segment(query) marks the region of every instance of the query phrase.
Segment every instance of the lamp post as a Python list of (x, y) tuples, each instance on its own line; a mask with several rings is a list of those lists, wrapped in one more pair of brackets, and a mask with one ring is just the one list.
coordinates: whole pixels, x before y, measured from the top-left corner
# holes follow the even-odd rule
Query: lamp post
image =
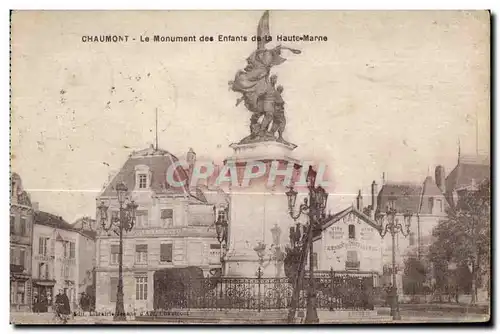
[(113, 229), (113, 231), (119, 235), (118, 272), (118, 280), (116, 304), (115, 312), (113, 320), (118, 321), (125, 321), (126, 317), (124, 308), (123, 277), (123, 231), (130, 232), (134, 225), (136, 214), (137, 204), (132, 200), (125, 204), (125, 201), (128, 201), (127, 197), (128, 193), (128, 188), (123, 182), (119, 182), (115, 188), (117, 195), (119, 206), (119, 215), (117, 218), (111, 217), (109, 224), (109, 226), (106, 226), (108, 216), (107, 212), (108, 208), (102, 200), (101, 203), (98, 207), (100, 214), (102, 229), (107, 232)]
[(215, 222), (216, 233), (217, 235), (217, 239), (220, 245), (221, 253), (220, 252), (220, 257), (221, 267), (224, 261), (225, 252), (227, 248), (227, 236), (228, 230), (227, 213), (227, 209), (224, 209), (224, 213), (223, 215), (216, 215), (216, 213), (216, 207), (214, 206), (213, 208), (215, 217), (215, 214), (217, 218)]
[(303, 203), (299, 207), (299, 211), (295, 216), (294, 212), (297, 196), (297, 192), (293, 189), (293, 185), (286, 193), (288, 200), (288, 207), (290, 216), (296, 221), (304, 212), (308, 217), (309, 228), (308, 230), (306, 253), (309, 248), (309, 281), (307, 299), (307, 303), (305, 323), (309, 324), (318, 323), (319, 321), (316, 306), (316, 296), (314, 274), (313, 232), (314, 228), (319, 225), (321, 219), (325, 219), (325, 212), (328, 194), (326, 192), (321, 186), (315, 187), (316, 173), (310, 165), (309, 168), (306, 180), (309, 192), (309, 198), (305, 198)]
[[(404, 227), (400, 224), (396, 218), (397, 212), (394, 205), (394, 201), (391, 201), (391, 205), (387, 209), (386, 213), (380, 212), (376, 214), (376, 219), (381, 225), (381, 229), (378, 230), (382, 238), (389, 232), (392, 238), (392, 287), (391, 292), (392, 296), (391, 309), (391, 314), (394, 320), (401, 320), (399, 308), (397, 289), (396, 274), (396, 264), (395, 235), (399, 232), (405, 237), (409, 236), (412, 214), (408, 209), (404, 214)], [(385, 227), (382, 228), (383, 220), (386, 220)]]

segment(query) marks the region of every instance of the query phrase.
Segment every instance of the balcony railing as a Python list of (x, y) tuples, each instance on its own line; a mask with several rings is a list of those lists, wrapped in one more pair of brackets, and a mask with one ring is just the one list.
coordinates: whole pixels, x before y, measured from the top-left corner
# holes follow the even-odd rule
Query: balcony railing
[(359, 270), (360, 266), (360, 261), (347, 261), (346, 260), (345, 265), (346, 270)]

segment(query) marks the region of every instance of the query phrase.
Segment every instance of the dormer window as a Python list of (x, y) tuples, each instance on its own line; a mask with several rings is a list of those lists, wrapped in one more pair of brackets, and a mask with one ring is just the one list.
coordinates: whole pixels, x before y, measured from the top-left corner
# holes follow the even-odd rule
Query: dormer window
[(140, 174), (138, 175), (139, 183), (139, 189), (145, 189), (147, 186), (147, 175), (145, 174)]
[(135, 174), (136, 178), (135, 187), (138, 190), (144, 190), (149, 188), (150, 187), (151, 179), (151, 175), (149, 167), (145, 165), (139, 165), (135, 167)]

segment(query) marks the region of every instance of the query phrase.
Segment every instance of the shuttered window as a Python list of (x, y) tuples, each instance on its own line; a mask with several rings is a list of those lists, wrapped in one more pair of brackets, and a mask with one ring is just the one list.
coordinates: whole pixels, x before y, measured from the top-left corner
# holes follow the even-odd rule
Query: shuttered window
[(148, 248), (147, 244), (139, 244), (141, 245), (136, 245), (136, 263), (147, 263)]
[(349, 239), (355, 239), (356, 237), (355, 229), (355, 225), (349, 225), (348, 228)]
[(161, 212), (161, 217), (162, 225), (165, 227), (173, 226), (173, 210), (171, 209), (162, 209)]
[(15, 234), (15, 216), (10, 216), (10, 234)]
[(27, 235), (27, 226), (26, 217), (21, 217), (20, 220), (20, 235), (24, 236)]
[(313, 267), (314, 269), (318, 269), (318, 255), (315, 251), (313, 254)]
[(172, 262), (173, 245), (170, 243), (166, 244), (161, 244), (160, 255), (160, 261), (163, 262)]
[(119, 252), (119, 245), (111, 245), (111, 249), (110, 252), (111, 256), (110, 261), (111, 264), (118, 264)]

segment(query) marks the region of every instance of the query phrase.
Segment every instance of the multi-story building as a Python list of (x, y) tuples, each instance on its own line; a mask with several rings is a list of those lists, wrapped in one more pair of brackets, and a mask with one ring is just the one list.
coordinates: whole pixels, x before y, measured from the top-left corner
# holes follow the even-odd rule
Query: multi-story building
[[(219, 248), (214, 225), (214, 203), (209, 202), (201, 189), (190, 189), (187, 182), (180, 187), (168, 181), (167, 173), (171, 172), (176, 181), (188, 181), (188, 169), (174, 167), (179, 160), (167, 151), (152, 147), (141, 151), (132, 153), (121, 169), (111, 180), (97, 199), (97, 206), (103, 201), (108, 208), (108, 226), (119, 213), (119, 205), (115, 186), (122, 181), (127, 187), (131, 197), (137, 205), (135, 225), (130, 232), (124, 232), (123, 241), (123, 263), (124, 303), (126, 311), (141, 310), (152, 310), (155, 290), (153, 278), (155, 271), (166, 268), (182, 268), (190, 266), (200, 267), (207, 276), (211, 268), (220, 268)], [(98, 229), (96, 253), (97, 262), (96, 275), (96, 311), (114, 311), (116, 299), (118, 279), (119, 238), (116, 233)], [(195, 158), (194, 152), (190, 151), (187, 156), (191, 168)]]
[[(95, 283), (96, 275), (95, 277), (96, 260), (95, 256), (96, 250), (96, 246), (95, 242), (96, 236), (96, 221), (88, 217), (84, 217), (79, 219), (73, 224), (73, 228), (78, 232), (77, 248), (78, 274), (77, 281), (79, 294), (86, 292), (91, 298), (95, 298)], [(79, 299), (82, 296), (78, 296)]]
[(30, 310), (32, 302), (31, 296), (32, 282), (31, 258), (33, 222), (33, 207), (29, 196), (23, 188), (20, 176), (12, 172), (11, 177), (10, 208), (10, 304), (12, 310)]
[(80, 285), (82, 278), (87, 276), (89, 271), (93, 270), (94, 244), (93, 236), (85, 231), (81, 231), (65, 221), (61, 217), (42, 211), (36, 211), (34, 218), (33, 241), (33, 259), (32, 264), (34, 292), (40, 304), (38, 311), (48, 311), (55, 295), (61, 289), (65, 291), (70, 301), (71, 308), (75, 310), (78, 306), (78, 295), (86, 288)]

